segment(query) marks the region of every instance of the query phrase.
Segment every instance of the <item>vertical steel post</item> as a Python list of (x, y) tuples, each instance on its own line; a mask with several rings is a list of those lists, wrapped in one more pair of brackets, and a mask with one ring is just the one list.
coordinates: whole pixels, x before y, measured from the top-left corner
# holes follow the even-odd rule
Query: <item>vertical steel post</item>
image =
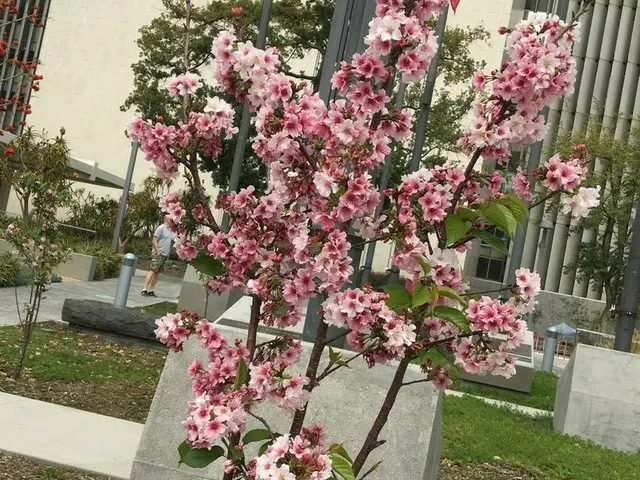
[[(242, 117), (237, 140), (236, 148), (229, 181), (228, 192), (235, 192), (238, 188), (242, 166), (245, 154), (249, 133), (251, 116), (248, 101), (244, 101)], [(272, 7), (272, 0), (264, 0), (258, 35), (256, 42), (256, 47), (261, 49), (265, 47), (267, 33)], [(224, 213), (221, 227), (224, 232), (228, 231), (230, 219), (226, 212)]]
[(640, 294), (640, 200), (637, 205), (630, 248), (629, 258), (624, 279), (624, 285), (619, 305), (618, 312), (619, 316), (616, 331), (616, 335), (614, 345), (615, 350), (630, 352), (633, 344), (633, 337), (638, 310)]
[(544, 346), (544, 351), (542, 363), (542, 371), (549, 372), (553, 372), (553, 366), (557, 347), (557, 343), (559, 335), (559, 332), (556, 331), (555, 327), (550, 327), (547, 329), (546, 336)]
[(129, 253), (124, 256), (123, 263), (121, 267), (120, 274), (117, 285), (116, 293), (114, 302), (114, 306), (118, 308), (125, 308), (127, 301), (132, 279), (135, 273), (136, 255)]
[(137, 153), (139, 146), (138, 142), (132, 142), (132, 146), (128, 168), (123, 189), (123, 194), (121, 200), (112, 243), (112, 249), (117, 252), (119, 248), (119, 239), (123, 224), (126, 207), (127, 202), (128, 202)]

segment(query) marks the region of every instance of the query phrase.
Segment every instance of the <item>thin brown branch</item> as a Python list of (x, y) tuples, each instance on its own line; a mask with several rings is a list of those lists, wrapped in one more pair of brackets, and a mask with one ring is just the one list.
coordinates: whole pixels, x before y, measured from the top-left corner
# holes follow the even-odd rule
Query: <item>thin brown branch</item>
[(344, 361), (344, 364), (340, 364), (332, 366), (328, 365), (322, 373), (317, 377), (316, 381), (317, 385), (322, 380), (339, 369), (346, 366), (353, 361), (362, 356), (364, 352), (361, 352), (357, 354)]
[(260, 318), (260, 313), (261, 309), (262, 301), (258, 296), (253, 296), (250, 320), (247, 335), (247, 349), (249, 353), (249, 360), (252, 361), (256, 350), (256, 345), (258, 326)]

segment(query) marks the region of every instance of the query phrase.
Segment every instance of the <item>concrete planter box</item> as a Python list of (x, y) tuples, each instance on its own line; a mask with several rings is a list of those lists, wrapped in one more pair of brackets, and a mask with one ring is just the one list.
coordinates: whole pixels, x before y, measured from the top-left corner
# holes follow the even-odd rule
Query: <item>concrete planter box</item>
[(63, 277), (67, 277), (83, 281), (92, 281), (94, 278), (96, 268), (98, 260), (97, 257), (75, 253), (72, 252), (68, 261), (58, 266), (56, 273)]
[(592, 441), (601, 446), (632, 453), (640, 453), (640, 356), (634, 354), (579, 344), (573, 354), (558, 383), (555, 403), (554, 420), (554, 429), (564, 434), (578, 436)]
[[(185, 372), (195, 357), (206, 361), (206, 352), (201, 348), (198, 340), (194, 337), (185, 346), (184, 353), (170, 353), (164, 368), (135, 458), (130, 480), (222, 480), (222, 462), (218, 461), (202, 471), (178, 465), (177, 446), (184, 441), (186, 432), (181, 424), (185, 417), (188, 400), (193, 398), (190, 380)], [(367, 479), (374, 480), (436, 480), (440, 456), (442, 419), (442, 397), (431, 384), (419, 383), (403, 388), (380, 436), (388, 442), (371, 454), (364, 471), (378, 460), (385, 460), (380, 468)], [(344, 442), (349, 452), (356, 455), (382, 403), (392, 379), (394, 367), (381, 365), (369, 370), (364, 361), (355, 361), (350, 369), (342, 369), (325, 379), (320, 387), (313, 393), (306, 424), (319, 423), (325, 425), (329, 442)], [(274, 404), (270, 403), (262, 406), (259, 412), (278, 431), (288, 431), (291, 419)], [(244, 337), (247, 331), (216, 325), (227, 338)], [(405, 382), (425, 377), (416, 367), (407, 372)], [(310, 346), (306, 345), (303, 357), (298, 365), (300, 370), (306, 367)], [(274, 338), (260, 333), (258, 342)], [(261, 427), (252, 420), (248, 424), (248, 429)], [(326, 358), (321, 361), (321, 367), (326, 364)]]
[(461, 378), (466, 381), (520, 392), (529, 394), (531, 391), (535, 369), (533, 355), (533, 332), (528, 331), (522, 344), (515, 350), (510, 353), (516, 360), (516, 374), (508, 379), (498, 375), (486, 374), (488, 375), (474, 375), (463, 372)]
[[(94, 278), (96, 268), (98, 260), (97, 257), (72, 252), (68, 261), (58, 266), (55, 272), (56, 273), (61, 276), (76, 279), (82, 281), (92, 281)], [(13, 245), (5, 240), (0, 240), (0, 254), (14, 251)]]

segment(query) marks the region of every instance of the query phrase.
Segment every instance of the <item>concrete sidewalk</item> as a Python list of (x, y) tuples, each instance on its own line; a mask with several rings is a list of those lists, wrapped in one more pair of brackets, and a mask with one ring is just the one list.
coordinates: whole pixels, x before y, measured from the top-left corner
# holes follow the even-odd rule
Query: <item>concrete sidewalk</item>
[[(0, 451), (13, 455), (27, 457), (40, 462), (119, 479), (128, 480), (144, 425), (12, 395), (0, 392)], [(553, 414), (550, 412), (471, 395), (492, 405), (508, 407), (519, 412), (532, 416)], [(464, 393), (447, 390), (446, 395), (461, 397)]]
[[(42, 303), (38, 322), (59, 321), (61, 317), (62, 306), (66, 298), (87, 299), (113, 303), (118, 279), (113, 278), (105, 280), (90, 282), (83, 282), (68, 280), (61, 283), (53, 284), (51, 290), (45, 293)], [(156, 289), (157, 298), (144, 297), (140, 295), (147, 272), (142, 270), (137, 270), (132, 280), (127, 306), (132, 307), (149, 305), (161, 302), (177, 302), (179, 297), (182, 279), (166, 276), (161, 276)], [(15, 288), (0, 288), (0, 326), (7, 325), (15, 325), (19, 323), (16, 307)], [(18, 297), (21, 304), (28, 300), (29, 286), (17, 287)]]
[(128, 479), (137, 448), (143, 429), (143, 425), (12, 395), (0, 393), (0, 451), (20, 456), (28, 457), (41, 462), (121, 479)]

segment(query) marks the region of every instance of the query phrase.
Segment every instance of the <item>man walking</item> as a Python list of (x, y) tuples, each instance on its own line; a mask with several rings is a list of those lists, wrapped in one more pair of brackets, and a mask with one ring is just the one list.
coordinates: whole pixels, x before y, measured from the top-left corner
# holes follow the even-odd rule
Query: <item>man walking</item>
[(141, 293), (144, 296), (156, 297), (154, 290), (160, 273), (164, 270), (165, 265), (169, 257), (172, 244), (172, 233), (171, 229), (172, 221), (170, 215), (164, 216), (164, 223), (157, 228), (152, 239), (153, 246), (150, 270), (145, 281), (144, 288)]

